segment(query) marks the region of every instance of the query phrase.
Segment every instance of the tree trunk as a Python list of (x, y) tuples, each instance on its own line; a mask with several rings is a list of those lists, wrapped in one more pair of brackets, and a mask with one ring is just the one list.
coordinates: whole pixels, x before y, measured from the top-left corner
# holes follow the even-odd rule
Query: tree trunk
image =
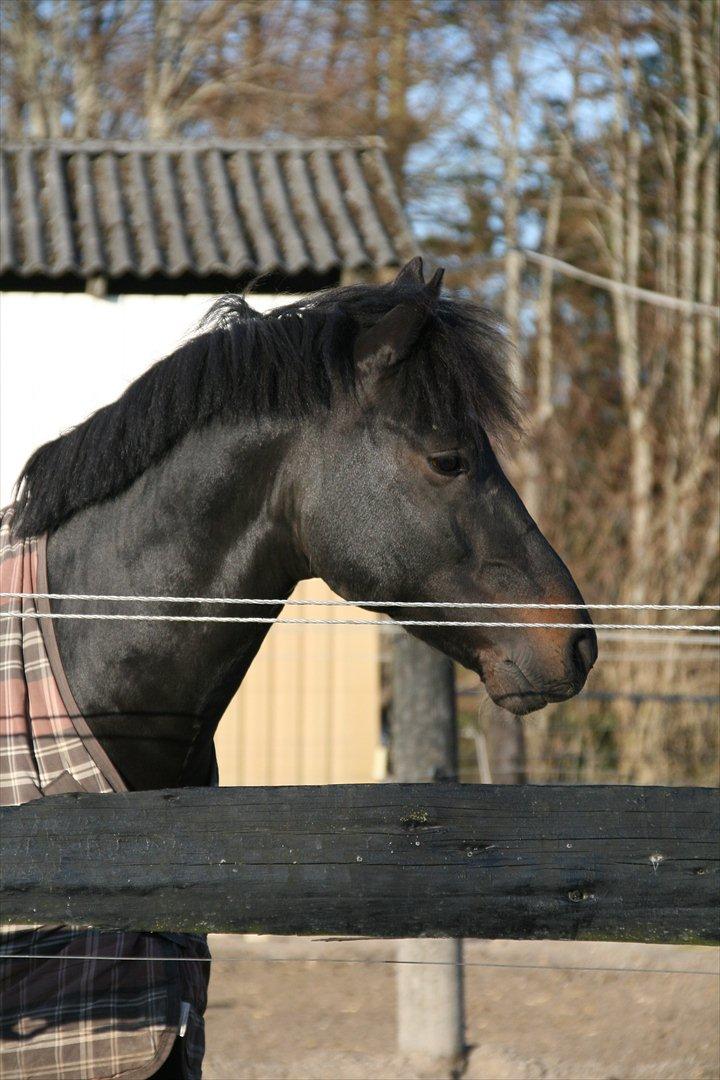
[(407, 96), (409, 84), (408, 53), (408, 41), (410, 17), (410, 5), (394, 1), (385, 9), (390, 31), (386, 75), (386, 102), (387, 114), (386, 127), (388, 160), (402, 198), (405, 184), (404, 169), (405, 157), (409, 141), (409, 130), (410, 118), (408, 110)]
[(369, 0), (365, 12), (365, 34), (366, 38), (365, 51), (367, 98), (367, 130), (374, 133), (380, 131), (381, 119), (382, 76), (381, 63), (381, 39), (382, 13), (380, 9), (380, 0)]
[[(680, 296), (690, 303), (695, 299), (697, 236), (697, 206), (699, 103), (692, 26), (692, 13), (689, 0), (683, 0), (678, 10), (679, 28), (680, 63), (683, 81), (685, 129), (685, 154), (680, 180), (680, 230), (679, 245), (680, 267)], [(696, 421), (693, 410), (693, 393), (695, 381), (695, 317), (689, 312), (683, 316), (681, 323), (678, 375), (681, 393), (681, 411), (686, 436), (691, 433)]]
[[(703, 168), (701, 201), (700, 256), (699, 300), (704, 303), (712, 305), (715, 295), (717, 252), (717, 220), (718, 152), (717, 141), (712, 141)], [(720, 11), (717, 0), (711, 0), (701, 6), (702, 68), (706, 112), (705, 127), (710, 132), (716, 132), (720, 121), (720, 88), (718, 84), (717, 50), (720, 46)], [(707, 383), (711, 381), (713, 365), (717, 356), (717, 325), (711, 318), (702, 318), (699, 323), (699, 367), (702, 379)]]
[[(636, 299), (624, 292), (613, 292), (612, 299), (622, 393), (629, 439), (629, 480), (630, 502), (629, 527), (629, 599), (639, 603), (645, 599), (651, 517), (650, 513), (653, 484), (653, 459), (647, 415), (648, 402), (644, 394), (638, 331), (638, 307)], [(610, 276), (620, 283), (638, 285), (641, 226), (639, 195), (640, 138), (627, 89), (628, 72), (623, 57), (621, 35), (616, 28), (609, 57), (615, 108), (611, 124), (613, 139), (611, 150), (612, 187), (608, 208), (608, 238), (610, 253)], [(636, 88), (638, 72), (632, 67), (632, 89)]]
[[(406, 634), (401, 634), (395, 640), (393, 674), (392, 731), (393, 774), (398, 782), (452, 781), (457, 778), (457, 748), (454, 672), (451, 660)], [(405, 1056), (419, 1055), (452, 1073), (461, 1062), (465, 1051), (462, 941), (454, 939), (410, 939), (399, 942), (397, 955), (398, 1049)]]

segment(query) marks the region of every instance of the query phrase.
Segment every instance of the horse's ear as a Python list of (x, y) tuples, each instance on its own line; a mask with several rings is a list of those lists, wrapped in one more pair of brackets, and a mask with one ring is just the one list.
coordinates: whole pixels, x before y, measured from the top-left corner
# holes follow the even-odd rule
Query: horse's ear
[(413, 284), (424, 284), (423, 265), (423, 261), (421, 256), (416, 256), (400, 269), (393, 283), (394, 285)]
[(405, 358), (413, 347), (428, 317), (429, 309), (426, 305), (407, 302), (398, 305), (385, 314), (377, 323), (361, 332), (357, 337), (354, 348), (355, 371), (362, 377), (373, 371), (390, 366)]
[(430, 282), (423, 286), (415, 298), (402, 302), (385, 314), (377, 323), (361, 332), (355, 342), (354, 353), (356, 371), (360, 377), (400, 362), (409, 354), (419, 337), (439, 298), (443, 271), (438, 271)]
[(438, 298), (440, 294), (445, 271), (444, 267), (439, 267), (435, 272), (427, 285), (427, 290), (434, 293)]

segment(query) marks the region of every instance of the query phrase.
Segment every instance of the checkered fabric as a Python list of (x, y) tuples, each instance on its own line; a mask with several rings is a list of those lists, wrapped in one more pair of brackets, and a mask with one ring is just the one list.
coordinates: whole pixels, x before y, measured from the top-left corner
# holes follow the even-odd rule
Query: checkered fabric
[[(144, 1080), (158, 1070), (182, 1032), (183, 1064), (186, 1080), (201, 1078), (209, 953), (204, 937), (184, 934), (152, 934), (58, 926), (22, 927), (0, 927), (0, 1076), (5, 1080)], [(0, 598), (0, 805), (18, 805), (39, 798), (75, 791), (105, 793), (127, 789), (78, 711), (60, 663), (52, 620), (31, 617), (50, 608), (46, 600)], [(13, 510), (0, 511), (0, 592), (47, 592), (45, 538), (17, 540), (11, 536)], [(32, 959), (12, 959), (13, 954), (41, 954)]]
[[(0, 805), (17, 805), (57, 792), (66, 776), (66, 790), (81, 790), (101, 793), (115, 791), (122, 782), (108, 762), (103, 761), (108, 778), (87, 748), (86, 740), (92, 735), (82, 723), (82, 738), (62, 697), (51, 666), (43, 635), (42, 620), (30, 617), (36, 612), (38, 601), (31, 598), (15, 599), (2, 597), (0, 601), (1, 628), (0, 645)], [(0, 529), (0, 592), (39, 592), (38, 573), (40, 540), (34, 539), (13, 541), (10, 533), (12, 514), (12, 510), (3, 513)], [(26, 618), (17, 617), (20, 611)]]

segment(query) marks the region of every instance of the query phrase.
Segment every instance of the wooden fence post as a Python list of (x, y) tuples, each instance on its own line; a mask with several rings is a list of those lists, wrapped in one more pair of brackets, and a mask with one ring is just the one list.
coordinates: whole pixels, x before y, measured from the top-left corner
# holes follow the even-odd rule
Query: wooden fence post
[(527, 780), (527, 772), (525, 734), (522, 718), (507, 711), (493, 702), (488, 695), (483, 712), (487, 719), (486, 727), (491, 781), (500, 784), (524, 784)]
[[(454, 781), (457, 777), (457, 743), (454, 668), (449, 659), (407, 634), (396, 636), (393, 661), (393, 689), (391, 726), (393, 775), (398, 782)], [(461, 1061), (465, 1051), (462, 939), (406, 939), (399, 942), (397, 957), (400, 962), (396, 974), (398, 1050), (405, 1055), (416, 1055), (447, 1064), (449, 1069)]]

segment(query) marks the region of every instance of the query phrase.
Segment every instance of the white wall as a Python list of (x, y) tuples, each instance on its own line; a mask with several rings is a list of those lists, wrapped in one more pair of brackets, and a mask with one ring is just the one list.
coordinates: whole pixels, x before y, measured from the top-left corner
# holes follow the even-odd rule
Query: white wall
[[(127, 295), (105, 300), (82, 294), (12, 292), (0, 294), (0, 507), (8, 504), (14, 483), (27, 457), (39, 445), (86, 418), (92, 412), (115, 398), (151, 364), (171, 351), (190, 334), (215, 297), (204, 295), (163, 296)], [(292, 299), (286, 296), (259, 295), (251, 297), (253, 305), (262, 312)]]

